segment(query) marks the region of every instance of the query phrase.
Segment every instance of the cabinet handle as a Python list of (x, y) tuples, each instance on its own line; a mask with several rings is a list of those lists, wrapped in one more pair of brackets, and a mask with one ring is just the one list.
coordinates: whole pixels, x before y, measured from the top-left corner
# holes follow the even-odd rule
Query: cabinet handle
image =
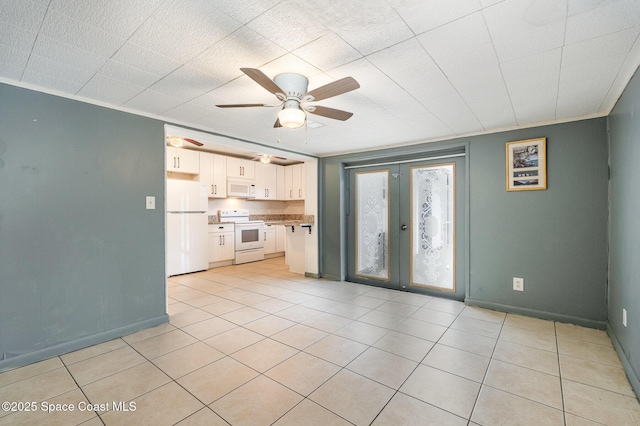
[(176, 166), (176, 157), (173, 157), (173, 167), (175, 170)]
[(301, 189), (299, 189), (299, 198), (301, 198)]
[(177, 160), (178, 164), (177, 162), (178, 165), (178, 168), (180, 168), (180, 157), (178, 157)]
[(222, 245), (222, 237), (223, 236), (219, 235), (219, 246)]
[(214, 195), (217, 195), (217, 185), (213, 185), (214, 189)]
[(264, 232), (264, 241), (266, 241), (266, 232)]
[(292, 190), (290, 190), (290, 198), (293, 198), (292, 194)]
[(211, 191), (212, 189), (212, 194), (215, 194), (214, 190), (214, 186), (212, 183), (211, 187), (212, 185)]

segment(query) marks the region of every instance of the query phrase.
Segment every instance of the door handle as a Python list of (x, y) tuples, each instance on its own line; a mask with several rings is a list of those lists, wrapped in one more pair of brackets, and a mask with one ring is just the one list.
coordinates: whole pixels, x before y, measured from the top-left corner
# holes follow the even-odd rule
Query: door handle
[(405, 230), (409, 227), (408, 226), (404, 224), (402, 225), (401, 226), (401, 230)]

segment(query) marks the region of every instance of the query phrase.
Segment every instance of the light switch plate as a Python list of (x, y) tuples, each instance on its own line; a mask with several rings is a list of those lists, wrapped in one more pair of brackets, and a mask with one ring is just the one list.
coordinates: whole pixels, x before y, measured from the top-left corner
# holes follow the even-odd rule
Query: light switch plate
[(146, 209), (155, 209), (155, 197), (153, 196), (146, 196)]

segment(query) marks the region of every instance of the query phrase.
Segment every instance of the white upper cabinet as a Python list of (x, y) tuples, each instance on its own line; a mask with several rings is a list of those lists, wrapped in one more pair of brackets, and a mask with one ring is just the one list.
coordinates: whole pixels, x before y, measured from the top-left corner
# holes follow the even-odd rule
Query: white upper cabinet
[(248, 179), (255, 179), (255, 162), (250, 160), (231, 157), (227, 157), (227, 177), (231, 178)]
[(282, 168), (282, 166), (271, 164), (265, 164), (257, 163), (255, 166), (255, 182), (256, 188), (255, 199), (270, 200), (277, 200), (277, 182), (278, 168)]
[(278, 165), (276, 169), (276, 200), (286, 200), (285, 191), (285, 167)]
[(305, 196), (305, 165), (304, 164), (298, 164), (285, 167), (285, 200), (303, 200)]
[(227, 157), (215, 154), (200, 152), (200, 182), (207, 186), (207, 190), (208, 198), (226, 198), (227, 194), (226, 179), (226, 158)]
[(167, 165), (167, 172), (177, 172), (191, 174), (199, 174), (200, 170), (199, 157), (200, 152), (196, 151), (168, 146), (166, 151)]

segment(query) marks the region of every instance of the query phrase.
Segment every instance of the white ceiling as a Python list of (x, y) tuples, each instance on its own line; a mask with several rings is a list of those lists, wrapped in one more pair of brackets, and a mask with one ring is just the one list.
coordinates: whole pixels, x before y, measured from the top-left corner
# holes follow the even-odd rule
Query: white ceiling
[[(640, 63), (640, 0), (370, 0), (366, 2), (332, 0), (0, 0), (0, 81), (162, 118), (168, 121), (308, 154), (325, 155), (460, 136), (608, 114)], [(354, 76), (362, 88), (318, 103), (355, 113), (353, 117), (343, 122), (312, 115), (310, 119), (324, 126), (306, 130), (272, 129), (278, 110), (270, 108), (218, 109), (216, 103), (276, 103), (276, 98), (243, 74), (239, 67), (258, 68), (270, 77), (287, 71), (308, 75), (310, 90), (345, 76)]]

